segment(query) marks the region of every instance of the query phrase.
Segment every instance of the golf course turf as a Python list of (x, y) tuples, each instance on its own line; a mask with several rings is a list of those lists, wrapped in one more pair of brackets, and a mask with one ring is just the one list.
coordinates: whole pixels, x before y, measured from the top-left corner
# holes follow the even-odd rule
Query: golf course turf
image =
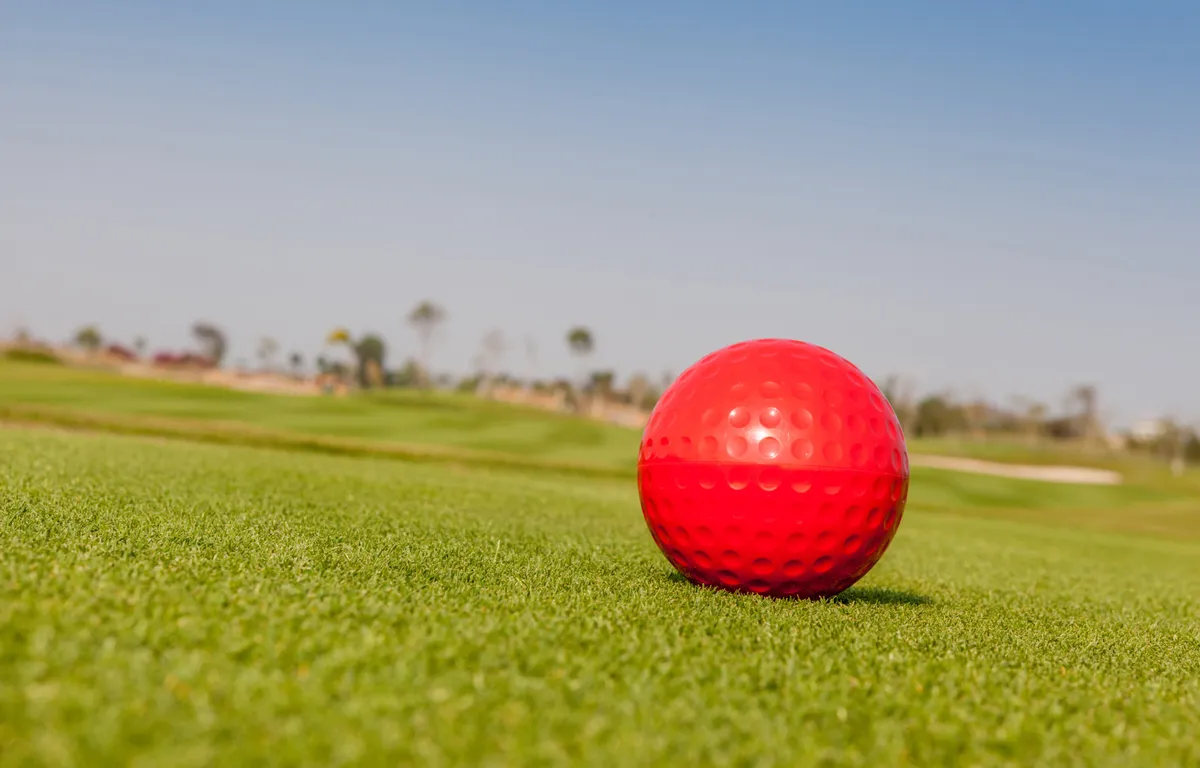
[[(891, 549), (859, 585), (828, 601), (775, 600), (697, 588), (674, 573), (645, 530), (632, 477), (625, 478), (610, 443), (595, 449), (612, 476), (473, 462), (413, 462), (396, 456), (332, 455), (311, 449), (8, 425), (0, 438), (0, 765), (424, 764), (429, 765), (1089, 765), (1195, 764), (1200, 758), (1200, 506), (1189, 482), (1072, 487), (915, 468), (905, 517)], [(517, 425), (512, 434), (535, 435), (542, 428)]]

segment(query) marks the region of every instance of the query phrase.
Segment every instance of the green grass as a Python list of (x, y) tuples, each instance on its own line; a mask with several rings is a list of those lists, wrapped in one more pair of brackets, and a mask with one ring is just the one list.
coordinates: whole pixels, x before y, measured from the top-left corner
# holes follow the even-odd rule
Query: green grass
[[(632, 472), (636, 459), (639, 431), (543, 411), (480, 400), (471, 396), (394, 391), (341, 398), (283, 396), (233, 391), (216, 387), (122, 377), (106, 371), (0, 361), (0, 418), (150, 435), (188, 433), (189, 437), (217, 442), (254, 442), (285, 447), (358, 454), (399, 452), (412, 459), (419, 452), (453, 451), (461, 456), (506, 456), (529, 465), (542, 463), (591, 467), (600, 472)], [(1057, 445), (1032, 446), (1009, 440), (909, 439), (909, 452), (962, 456), (1012, 463), (1081, 465), (1116, 469), (1137, 482), (1158, 484), (1171, 483), (1162, 464), (1108, 453), (1088, 453)], [(1199, 472), (1184, 483), (1200, 493)]]
[(286, 396), (236, 391), (210, 386), (124, 377), (104, 371), (0, 362), (0, 409), (9, 408), (8, 417), (23, 414), (59, 414), (68, 413), (115, 417), (117, 424), (156, 418), (172, 420), (172, 431), (189, 420), (206, 426), (239, 425), (299, 436), (336, 438), (364, 443), (389, 442), (412, 446), (432, 446), (517, 457), (631, 470), (636, 462), (639, 434), (633, 430), (544, 411), (481, 400), (472, 396), (398, 391), (349, 397)]
[(38, 349), (11, 348), (4, 351), (3, 355), (0, 355), (0, 360), (24, 364), (61, 365), (62, 361), (57, 356), (50, 352)]
[(698, 589), (675, 575), (644, 529), (633, 482), (510, 469), (434, 464), (123, 436), (9, 428), (0, 438), (0, 765), (426, 764), (431, 765), (1130, 765), (1195, 764), (1200, 758), (1200, 545), (1195, 498), (1167, 485), (1085, 489), (915, 469), (908, 512), (888, 554), (858, 587), (829, 602), (779, 601)]

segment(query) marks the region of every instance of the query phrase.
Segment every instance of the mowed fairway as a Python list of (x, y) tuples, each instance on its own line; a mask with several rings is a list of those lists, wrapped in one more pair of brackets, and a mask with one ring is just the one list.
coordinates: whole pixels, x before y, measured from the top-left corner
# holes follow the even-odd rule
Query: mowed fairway
[(859, 586), (828, 602), (779, 601), (699, 589), (676, 577), (644, 529), (633, 480), (455, 465), (23, 428), (0, 429), (0, 764), (12, 765), (428, 764), (773, 765), (1195, 764), (1200, 758), (1200, 515), (1193, 497), (1158, 487), (1078, 488), (914, 470), (909, 509), (890, 551)]
[[(470, 454), (474, 460), (502, 457), (510, 464), (555, 465), (589, 468), (595, 474), (622, 475), (634, 471), (640, 434), (634, 430), (550, 412), (482, 400), (469, 395), (398, 390), (347, 397), (280, 396), (194, 384), (124, 377), (102, 370), (83, 370), (66, 366), (15, 362), (0, 357), (0, 421), (20, 421), (146, 435), (183, 435), (195, 440), (256, 444), (348, 454), (403, 453), (414, 459), (423, 454)], [(1161, 462), (1138, 461), (1010, 440), (909, 439), (909, 451), (1025, 464), (1076, 464), (1117, 469), (1130, 478), (1165, 485), (1185, 486), (1200, 499), (1200, 472), (1180, 482), (1169, 478)]]
[(639, 438), (637, 431), (540, 410), (481, 400), (469, 395), (394, 390), (351, 397), (286, 396), (232, 390), (206, 385), (121, 377), (105, 371), (90, 371), (55, 365), (13, 363), (0, 359), (0, 417), (54, 423), (73, 423), (83, 417), (95, 428), (153, 434), (186, 434), (199, 439), (240, 441), (253, 436), (260, 442), (295, 447), (334, 447), (368, 453), (384, 444), (409, 448), (413, 451), (503, 455), (515, 461), (584, 464), (601, 471), (631, 471), (635, 465)]

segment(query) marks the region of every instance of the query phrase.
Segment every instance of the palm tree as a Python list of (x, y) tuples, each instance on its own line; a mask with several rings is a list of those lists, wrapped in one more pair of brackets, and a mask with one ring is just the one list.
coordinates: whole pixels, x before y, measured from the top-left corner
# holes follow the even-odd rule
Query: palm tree
[(431, 301), (426, 300), (419, 303), (408, 316), (408, 322), (416, 328), (420, 340), (422, 364), (423, 369), (422, 378), (427, 387), (431, 378), (431, 345), (432, 339), (437, 329), (446, 318), (446, 313), (444, 309)]
[[(572, 354), (583, 360), (594, 350), (594, 339), (591, 331), (583, 326), (576, 326), (569, 330), (566, 337), (568, 346)], [(583, 370), (579, 380), (586, 385), (586, 361), (582, 364)], [(582, 403), (578, 402), (577, 397), (576, 407), (581, 407)]]
[(228, 348), (227, 339), (223, 331), (212, 323), (204, 322), (196, 322), (192, 328), (192, 333), (203, 348), (206, 356), (214, 366), (219, 366), (224, 358)]
[(476, 390), (478, 394), (486, 395), (490, 392), (507, 347), (507, 343), (502, 331), (498, 329), (494, 329), (483, 337), (481, 351), (477, 358), (480, 375)]
[[(336, 327), (327, 334), (325, 341), (326, 347), (343, 347), (352, 351), (354, 346), (353, 339), (349, 331), (343, 327)], [(330, 361), (326, 358), (326, 369), (322, 372), (339, 371), (339, 365), (343, 365), (338, 361)]]
[(1099, 425), (1097, 415), (1097, 390), (1095, 386), (1087, 384), (1077, 385), (1072, 389), (1069, 396), (1072, 402), (1076, 403), (1078, 408), (1078, 414), (1076, 418), (1079, 433), (1085, 443), (1090, 445), (1099, 432)]
[(301, 353), (293, 350), (289, 357), (289, 361), (293, 374), (298, 376), (300, 374), (303, 367), (304, 359)]
[(572, 353), (578, 355), (585, 355), (590, 354), (594, 347), (594, 340), (591, 331), (587, 328), (582, 326), (578, 326), (571, 329), (567, 335), (567, 343)]
[(265, 370), (271, 370), (274, 358), (277, 353), (279, 348), (279, 343), (273, 338), (269, 337), (265, 337), (260, 340), (257, 352), (257, 355), (261, 362)]

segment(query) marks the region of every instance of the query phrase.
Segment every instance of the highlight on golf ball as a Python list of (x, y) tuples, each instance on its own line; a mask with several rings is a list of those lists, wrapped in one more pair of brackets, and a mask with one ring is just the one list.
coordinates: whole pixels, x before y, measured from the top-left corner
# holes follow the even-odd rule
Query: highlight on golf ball
[(638, 483), (643, 515), (655, 542), (671, 564), (695, 584), (780, 597), (818, 598), (838, 594), (862, 578), (879, 561), (891, 542), (903, 517), (909, 486), (908, 454), (898, 418), (880, 389), (852, 363), (825, 348), (790, 339), (762, 339), (737, 343), (709, 354), (682, 373), (658, 400), (644, 431), (638, 462)]

